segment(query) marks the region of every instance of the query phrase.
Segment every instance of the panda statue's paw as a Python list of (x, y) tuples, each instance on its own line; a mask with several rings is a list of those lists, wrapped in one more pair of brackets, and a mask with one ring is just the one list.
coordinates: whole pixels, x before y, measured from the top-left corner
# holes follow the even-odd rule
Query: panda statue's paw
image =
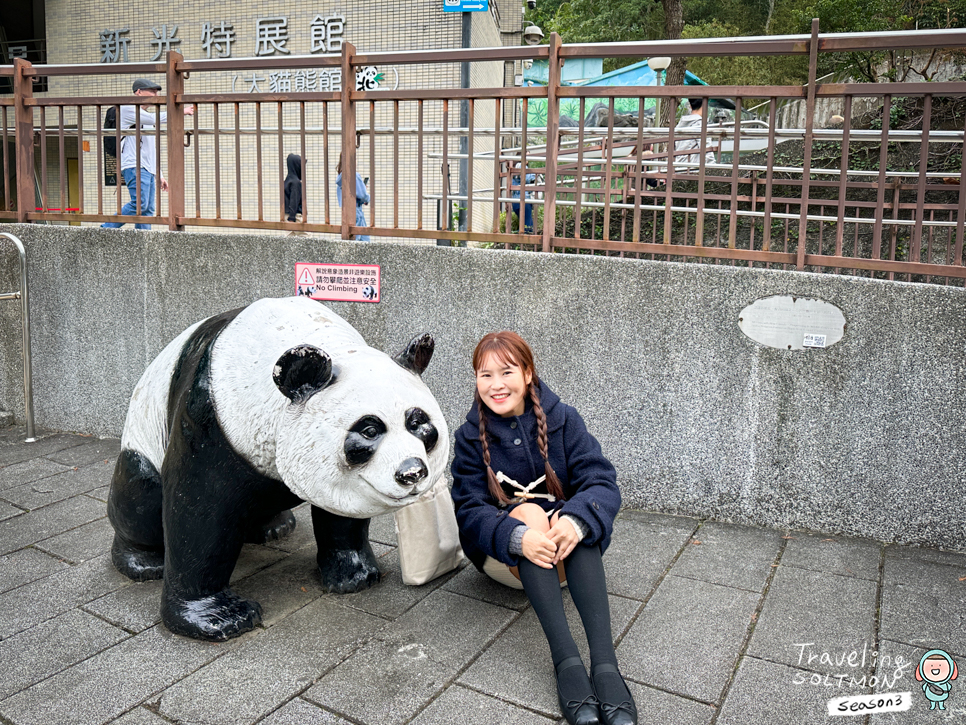
[(331, 550), (319, 553), (318, 562), (322, 585), (327, 592), (340, 594), (358, 592), (371, 587), (379, 582), (381, 573), (371, 550), (368, 546), (368, 551), (361, 551), (353, 549)]
[(123, 540), (119, 536), (115, 535), (111, 550), (112, 562), (118, 571), (134, 581), (140, 582), (161, 579), (163, 575), (164, 565), (164, 551), (143, 549), (135, 546)]
[(181, 599), (163, 592), (161, 612), (163, 624), (173, 633), (197, 639), (212, 641), (224, 641), (254, 629), (262, 620), (261, 606), (256, 602), (242, 598), (227, 588), (215, 594), (196, 599)]
[(297, 523), (294, 515), (291, 510), (285, 510), (280, 513), (263, 525), (255, 527), (250, 530), (245, 538), (245, 543), (262, 544), (272, 541), (279, 540), (289, 535), (295, 530)]

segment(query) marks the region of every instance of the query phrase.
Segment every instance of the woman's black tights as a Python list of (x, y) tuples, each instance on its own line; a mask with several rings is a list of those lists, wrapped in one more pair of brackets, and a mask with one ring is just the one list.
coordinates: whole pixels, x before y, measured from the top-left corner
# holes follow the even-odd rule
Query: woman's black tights
[[(613, 643), (605, 576), (599, 547), (578, 544), (563, 562), (571, 595), (583, 623), (590, 650), (592, 667), (604, 663), (617, 664)], [(556, 568), (544, 569), (521, 557), (519, 568), (521, 581), (546, 635), (551, 651), (551, 656), (555, 666), (568, 657), (579, 655), (565, 616), (559, 578)], [(611, 684), (598, 679), (597, 685), (606, 687)]]

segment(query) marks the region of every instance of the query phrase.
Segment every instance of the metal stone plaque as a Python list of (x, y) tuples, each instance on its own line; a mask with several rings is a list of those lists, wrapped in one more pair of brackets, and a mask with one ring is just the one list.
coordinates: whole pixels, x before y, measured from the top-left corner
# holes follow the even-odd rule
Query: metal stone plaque
[(738, 323), (742, 332), (754, 341), (767, 346), (780, 349), (799, 350), (807, 348), (827, 348), (841, 340), (845, 333), (846, 320), (841, 310), (833, 304), (817, 299), (784, 295), (776, 295), (757, 300), (740, 312)]

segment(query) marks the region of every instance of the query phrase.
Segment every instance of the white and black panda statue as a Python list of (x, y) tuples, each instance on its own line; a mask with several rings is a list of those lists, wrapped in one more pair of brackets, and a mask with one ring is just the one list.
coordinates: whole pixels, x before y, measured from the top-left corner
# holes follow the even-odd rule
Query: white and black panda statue
[(381, 575), (368, 539), (369, 518), (414, 501), (442, 475), (448, 456), (448, 428), (437, 402), (420, 377), (432, 357), (434, 342), (429, 335), (418, 336), (395, 358), (369, 347), (355, 329), (324, 305), (304, 297), (261, 300), (192, 325), (168, 345), (148, 367), (132, 394), (110, 492), (108, 510), (115, 532), (111, 559), (118, 570), (136, 581), (163, 578), (161, 615), (170, 631), (199, 639), (224, 640), (254, 628), (261, 620), (261, 605), (232, 593), (228, 581), (244, 542), (258, 543), (289, 534), (296, 523), (290, 509), (304, 500), (310, 502), (323, 587), (332, 592), (354, 592), (374, 585)]

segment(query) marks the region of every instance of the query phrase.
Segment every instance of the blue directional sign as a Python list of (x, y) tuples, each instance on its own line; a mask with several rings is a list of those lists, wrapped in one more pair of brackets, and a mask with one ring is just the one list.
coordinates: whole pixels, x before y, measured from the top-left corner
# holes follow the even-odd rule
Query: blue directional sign
[(444, 11), (449, 12), (475, 12), (488, 11), (488, 0), (444, 0)]

